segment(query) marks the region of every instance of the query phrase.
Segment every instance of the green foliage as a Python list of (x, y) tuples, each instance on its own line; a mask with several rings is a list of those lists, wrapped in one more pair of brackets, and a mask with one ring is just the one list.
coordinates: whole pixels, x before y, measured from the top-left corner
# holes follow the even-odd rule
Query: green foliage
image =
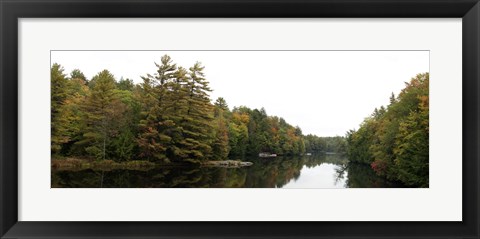
[(373, 114), (365, 120), (357, 131), (352, 130), (347, 133), (348, 151), (350, 161), (370, 164), (376, 173), (391, 180), (398, 180), (408, 186), (428, 187), (429, 161), (429, 73), (419, 74), (410, 81), (396, 98), (393, 93), (390, 99), (390, 103), (386, 109), (382, 106), (380, 110), (375, 109)]

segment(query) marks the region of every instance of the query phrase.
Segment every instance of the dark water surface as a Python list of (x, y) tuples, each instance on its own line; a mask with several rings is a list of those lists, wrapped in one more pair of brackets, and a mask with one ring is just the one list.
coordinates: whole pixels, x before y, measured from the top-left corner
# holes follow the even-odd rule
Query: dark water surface
[(240, 168), (210, 168), (172, 167), (160, 166), (147, 171), (122, 170), (102, 171), (87, 170), (79, 171), (52, 171), (52, 188), (59, 188), (174, 188), (298, 188), (379, 188), (402, 187), (402, 185), (388, 181), (376, 175), (368, 165), (348, 163), (348, 159), (341, 155), (320, 155), (293, 157), (258, 158), (256, 157), (243, 159), (246, 161), (253, 162), (253, 166)]

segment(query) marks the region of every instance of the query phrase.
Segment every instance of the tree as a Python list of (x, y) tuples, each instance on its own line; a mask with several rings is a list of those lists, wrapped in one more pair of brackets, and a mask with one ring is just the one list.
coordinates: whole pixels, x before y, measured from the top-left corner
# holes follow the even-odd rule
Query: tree
[(138, 147), (136, 141), (136, 135), (138, 131), (138, 122), (140, 118), (140, 106), (135, 97), (132, 91), (116, 89), (114, 91), (116, 100), (112, 102), (112, 107), (115, 107), (117, 112), (123, 112), (115, 120), (111, 122), (111, 138), (107, 147), (109, 156), (115, 160), (127, 161), (132, 159), (138, 151)]
[(94, 77), (92, 81), (96, 81), (85, 102), (85, 114), (86, 130), (83, 135), (83, 139), (77, 143), (87, 146), (85, 148), (86, 153), (98, 159), (106, 159), (106, 147), (111, 135), (115, 133), (114, 122), (124, 113), (124, 107), (115, 94), (115, 80), (112, 74), (107, 70), (103, 70)]
[(179, 67), (175, 73), (173, 79), (166, 84), (168, 90), (165, 99), (165, 105), (166, 109), (164, 113), (164, 118), (169, 120), (172, 124), (167, 134), (171, 137), (171, 144), (166, 151), (167, 157), (173, 160), (183, 162), (185, 158), (189, 158), (190, 148), (189, 150), (190, 142), (186, 138), (186, 130), (183, 126), (189, 108), (188, 103), (189, 92), (188, 83), (188, 72), (184, 67)]
[(214, 105), (214, 129), (213, 127), (214, 135), (214, 141), (212, 147), (212, 154), (215, 159), (224, 159), (228, 157), (230, 151), (229, 140), (229, 129), (227, 125), (227, 119), (225, 114), (228, 113), (228, 106), (225, 100), (220, 96), (216, 101)]
[(397, 101), (395, 97), (395, 95), (392, 91), (390, 98), (390, 105), (395, 103)]
[(168, 161), (167, 155), (167, 149), (171, 147), (172, 139), (168, 133), (174, 126), (174, 122), (164, 116), (166, 102), (165, 99), (168, 91), (167, 84), (173, 78), (177, 68), (168, 55), (164, 55), (161, 59), (161, 64), (155, 63), (158, 72), (153, 76), (149, 74), (145, 77), (142, 77), (143, 80), (142, 89), (139, 100), (142, 106), (142, 110), (141, 115), (143, 116), (139, 124), (139, 133), (137, 141), (141, 152), (141, 156), (156, 160)]
[(83, 120), (85, 113), (83, 108), (86, 98), (89, 93), (89, 89), (84, 80), (77, 78), (72, 78), (67, 81), (66, 90), (68, 96), (67, 97), (64, 104), (61, 108), (59, 113), (59, 117), (62, 122), (63, 135), (65, 136), (65, 140), (62, 144), (62, 149), (61, 151), (63, 155), (77, 154), (76, 149), (74, 146), (75, 142), (77, 142), (82, 139), (82, 131), (85, 127), (85, 124)]
[(226, 120), (221, 116), (214, 119), (214, 139), (212, 147), (212, 154), (214, 159), (218, 159), (223, 160), (227, 158), (229, 154), (230, 150), (229, 141), (229, 130), (227, 126)]
[(215, 106), (214, 115), (216, 118), (219, 114), (223, 113), (228, 113), (229, 109), (228, 110), (228, 105), (225, 100), (225, 99), (221, 97), (217, 98), (217, 99), (214, 104)]
[(244, 157), (246, 154), (246, 150), (249, 137), (248, 132), (248, 128), (250, 117), (247, 112), (241, 112), (237, 110), (239, 109), (234, 108), (228, 128), (229, 132), (229, 146), (231, 150), (229, 154), (232, 156), (237, 156)]
[(133, 91), (134, 87), (134, 85), (133, 80), (126, 78), (128, 79), (124, 79), (122, 76), (116, 85), (119, 90)]
[(82, 80), (85, 84), (87, 83), (87, 79), (83, 73), (83, 72), (78, 69), (74, 69), (70, 74), (70, 79), (78, 79)]
[(210, 157), (211, 151), (211, 144), (213, 136), (213, 128), (211, 124), (213, 117), (213, 107), (210, 102), (209, 93), (212, 90), (208, 87), (209, 83), (205, 78), (203, 72), (204, 68), (198, 61), (193, 67), (189, 68), (188, 77), (188, 81), (186, 87), (188, 94), (186, 98), (186, 113), (181, 123), (181, 127), (183, 128), (184, 140), (182, 143), (186, 152), (185, 156), (182, 160), (184, 161), (197, 163)]
[(67, 91), (67, 81), (66, 76), (64, 73), (64, 69), (58, 63), (54, 63), (51, 68), (51, 150), (52, 154), (58, 153), (61, 149), (61, 145), (66, 142), (68, 138), (65, 127), (66, 119), (61, 116), (62, 109), (68, 96)]

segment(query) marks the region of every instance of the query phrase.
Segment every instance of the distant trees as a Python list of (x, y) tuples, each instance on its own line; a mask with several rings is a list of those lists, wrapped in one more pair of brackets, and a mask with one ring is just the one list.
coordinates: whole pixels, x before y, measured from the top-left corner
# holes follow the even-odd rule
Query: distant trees
[(305, 144), (305, 148), (306, 152), (315, 153), (331, 152), (340, 153), (346, 153), (346, 141), (345, 137), (340, 136), (330, 137), (320, 137), (310, 134), (304, 137)]
[(257, 155), (261, 152), (266, 152), (275, 153), (279, 155), (296, 155), (303, 154), (305, 150), (302, 133), (299, 129), (285, 122), (284, 119), (274, 116), (268, 116), (265, 109), (251, 109), (244, 106), (239, 107), (234, 107), (232, 111), (228, 114), (229, 136), (230, 156), (241, 157), (248, 155)]
[(393, 94), (390, 98), (390, 104), (385, 108), (375, 109), (371, 116), (365, 119), (361, 126), (358, 130), (352, 130), (347, 133), (348, 152), (350, 161), (365, 163), (370, 164), (373, 170), (379, 175), (384, 176), (391, 180), (398, 180), (409, 186), (413, 186), (428, 187), (429, 183), (428, 177), (429, 171), (429, 73), (422, 73), (411, 79), (396, 98)]

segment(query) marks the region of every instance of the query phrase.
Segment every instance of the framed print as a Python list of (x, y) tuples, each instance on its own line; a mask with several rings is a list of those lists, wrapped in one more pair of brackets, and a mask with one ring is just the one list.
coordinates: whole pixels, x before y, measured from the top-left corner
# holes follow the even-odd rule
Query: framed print
[(392, 238), (479, 238), (478, 180), (479, 6), (478, 1), (321, 1), (142, 1), (6, 1), (1, 1), (1, 171), (1, 238), (100, 238), (104, 237), (135, 238), (235, 237), (258, 238), (363, 238), (367, 237)]

